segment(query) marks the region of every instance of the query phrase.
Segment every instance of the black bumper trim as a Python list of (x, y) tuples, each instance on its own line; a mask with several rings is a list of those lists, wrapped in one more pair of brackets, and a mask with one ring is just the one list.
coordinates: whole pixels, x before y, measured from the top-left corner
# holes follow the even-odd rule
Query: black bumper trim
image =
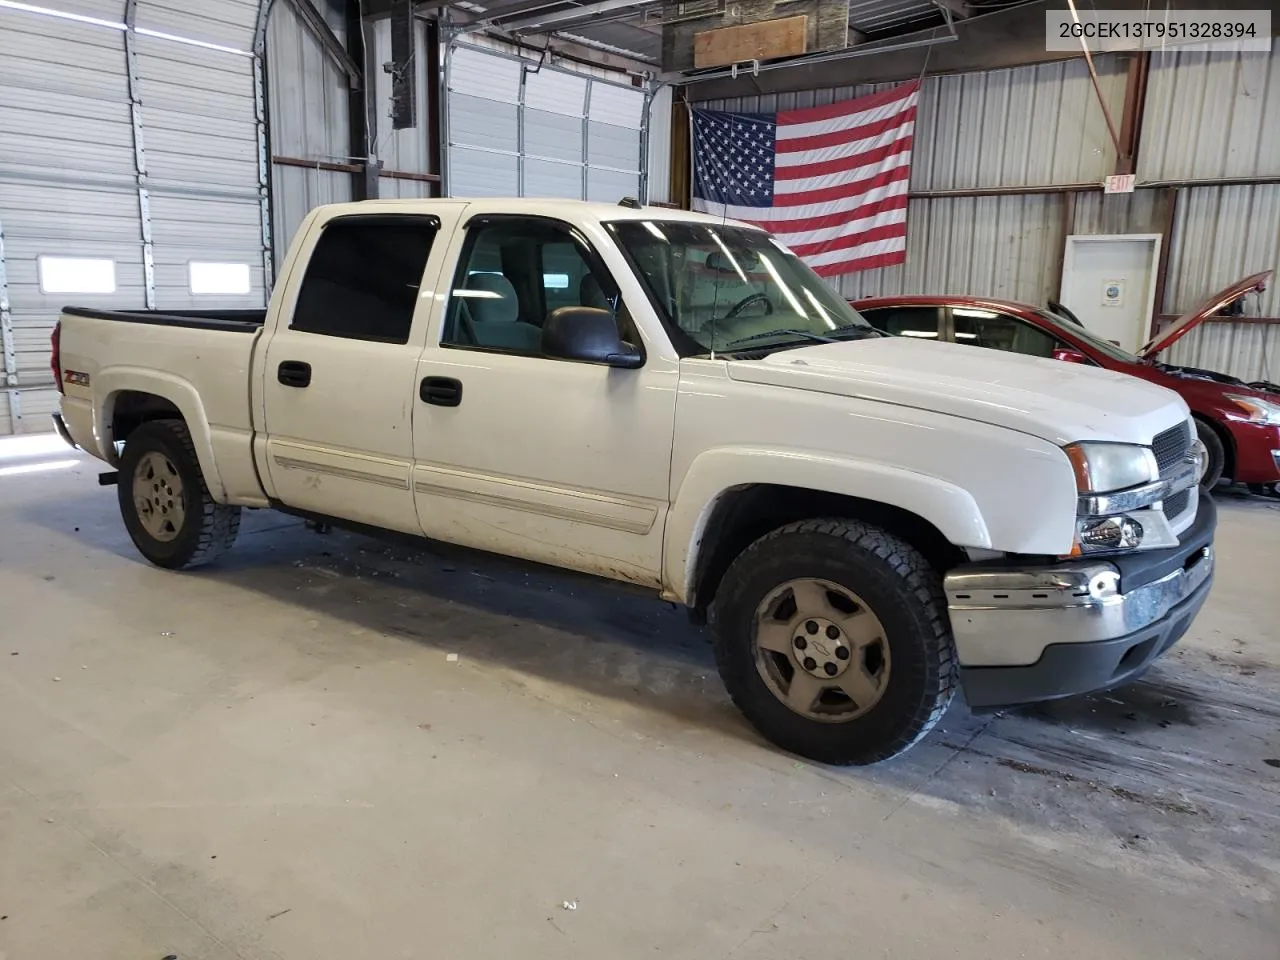
[(1160, 620), (1129, 635), (1103, 641), (1055, 644), (1045, 648), (1039, 660), (1033, 665), (1010, 667), (960, 667), (960, 679), (965, 698), (971, 709), (978, 710), (1032, 703), (1095, 692), (1122, 684), (1138, 675), (1182, 637), (1207, 599), (1214, 579), (1210, 577)]
[(72, 437), (61, 414), (56, 412), (51, 415), (57, 433), (62, 440), (68, 445), (74, 449), (80, 449)]

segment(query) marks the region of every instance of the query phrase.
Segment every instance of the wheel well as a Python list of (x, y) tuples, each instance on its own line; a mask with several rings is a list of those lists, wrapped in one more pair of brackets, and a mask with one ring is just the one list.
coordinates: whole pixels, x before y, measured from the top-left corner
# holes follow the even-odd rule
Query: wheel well
[(162, 419), (183, 419), (181, 412), (172, 402), (160, 396), (139, 391), (126, 391), (115, 394), (112, 410), (110, 427), (112, 440), (117, 444), (125, 442), (130, 434), (145, 422)]
[(964, 561), (964, 553), (955, 546), (930, 522), (904, 509), (872, 500), (782, 485), (761, 484), (738, 488), (723, 495), (714, 508), (700, 541), (710, 549), (700, 550), (689, 604), (696, 614), (704, 613), (732, 561), (752, 543), (773, 530), (793, 522), (819, 517), (841, 517), (866, 522), (899, 536), (917, 549), (940, 572)]
[(1235, 452), (1234, 441), (1230, 433), (1220, 424), (1210, 418), (1193, 412), (1193, 418), (1211, 429), (1222, 443), (1224, 454), (1223, 478), (1228, 480), (1234, 478), (1235, 472)]

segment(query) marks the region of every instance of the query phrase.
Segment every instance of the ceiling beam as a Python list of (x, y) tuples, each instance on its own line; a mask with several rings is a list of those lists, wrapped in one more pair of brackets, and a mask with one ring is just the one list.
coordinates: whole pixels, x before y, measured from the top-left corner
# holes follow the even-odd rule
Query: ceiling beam
[[(597, 0), (595, 2), (572, 6), (565, 9), (542, 12), (534, 10), (523, 13), (501, 10), (487, 20), (493, 25), (508, 30), (545, 32), (546, 30), (564, 28), (637, 16), (646, 7), (655, 5), (663, 0)], [(551, 5), (543, 3), (544, 8)]]
[(933, 3), (940, 8), (946, 8), (950, 13), (953, 19), (963, 19), (973, 15), (973, 8), (964, 0), (933, 0)]
[(549, 54), (576, 62), (604, 67), (626, 73), (651, 75), (655, 73), (656, 63), (644, 60), (639, 60), (606, 50), (591, 44), (553, 34), (541, 39), (514, 36), (495, 30), (483, 31), (493, 37), (529, 50), (536, 54), (546, 50)]

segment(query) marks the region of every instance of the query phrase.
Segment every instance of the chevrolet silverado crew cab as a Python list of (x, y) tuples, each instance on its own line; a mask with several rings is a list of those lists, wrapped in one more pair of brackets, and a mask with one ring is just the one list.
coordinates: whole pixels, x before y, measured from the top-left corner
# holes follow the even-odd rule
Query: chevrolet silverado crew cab
[(1135, 676), (1183, 635), (1211, 588), (1215, 508), (1197, 489), (1199, 466), (1188, 407), (1175, 393), (1135, 378), (1080, 365), (880, 335), (780, 242), (758, 228), (666, 209), (521, 199), (376, 201), (314, 209), (299, 229), (265, 313), (65, 310), (54, 334), (54, 373), (64, 392), (58, 426), (68, 440), (115, 467), (123, 522), (141, 554), (163, 568), (186, 569), (212, 560), (234, 542), (242, 508), (265, 508), (429, 538), (638, 585), (710, 619), (720, 674), (740, 710), (773, 743), (823, 763), (871, 763), (907, 750), (939, 720), (959, 686), (973, 708), (1023, 703), (1105, 688)]

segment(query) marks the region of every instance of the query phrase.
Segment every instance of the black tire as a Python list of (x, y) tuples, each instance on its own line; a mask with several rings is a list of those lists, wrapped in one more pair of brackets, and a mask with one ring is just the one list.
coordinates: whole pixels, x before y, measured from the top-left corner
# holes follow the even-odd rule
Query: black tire
[[(216, 503), (212, 499), (202, 473), (188, 429), (181, 420), (167, 419), (147, 422), (137, 428), (127, 439), (121, 459), (117, 487), (120, 509), (126, 527), (137, 549), (151, 563), (164, 568), (178, 570), (195, 568), (211, 562), (233, 545), (239, 529), (241, 508)], [(148, 453), (158, 453), (167, 460), (182, 481), (183, 521), (172, 540), (159, 540), (145, 529), (134, 495), (134, 479), (140, 463)]]
[[(722, 679), (735, 704), (764, 737), (784, 749), (819, 762), (842, 765), (875, 763), (901, 754), (923, 738), (945, 713), (957, 686), (957, 664), (940, 576), (916, 549), (875, 526), (843, 519), (814, 519), (786, 525), (755, 542), (733, 562), (722, 581), (712, 606), (715, 654)], [(882, 624), (893, 663), (879, 701), (864, 714), (839, 722), (816, 721), (791, 710), (764, 681), (755, 659), (756, 610), (782, 583), (803, 578), (822, 580), (845, 587), (862, 598)]]
[(1225, 466), (1225, 450), (1221, 439), (1213, 428), (1205, 422), (1197, 418), (1195, 422), (1197, 434), (1206, 451), (1206, 467), (1201, 482), (1201, 487), (1207, 491), (1211, 491), (1222, 478)]

